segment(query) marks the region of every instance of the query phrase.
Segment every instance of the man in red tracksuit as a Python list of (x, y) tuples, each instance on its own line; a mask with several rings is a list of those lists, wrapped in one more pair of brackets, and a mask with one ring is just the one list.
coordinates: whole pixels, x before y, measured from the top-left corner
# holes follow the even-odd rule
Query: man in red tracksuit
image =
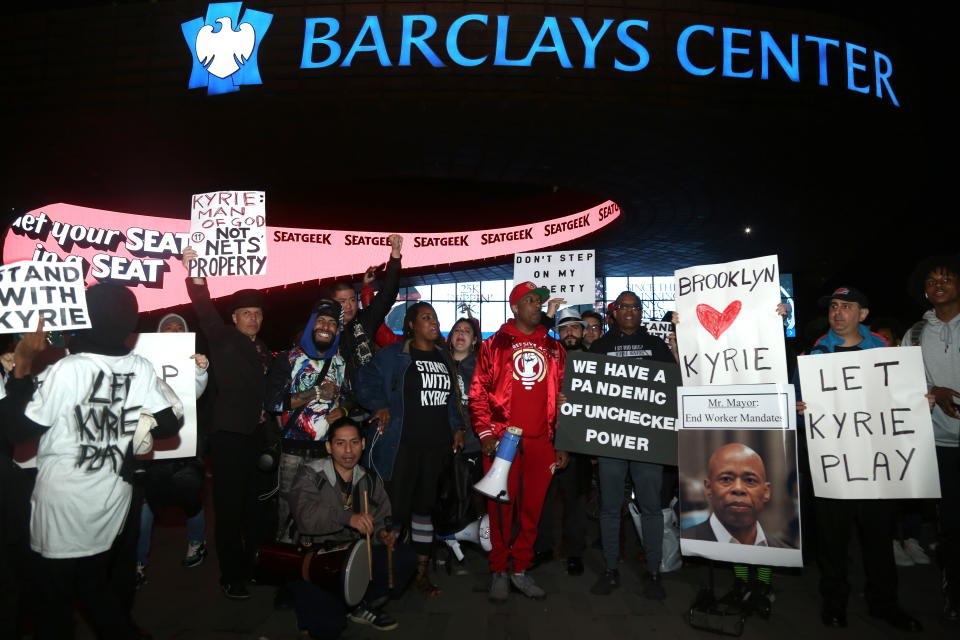
[[(508, 494), (512, 500), (507, 505), (488, 500), (492, 549), (488, 558), (492, 578), (489, 596), (494, 603), (507, 601), (510, 583), (531, 599), (542, 599), (546, 594), (525, 571), (531, 566), (542, 506), (554, 469), (567, 466), (567, 453), (554, 450), (553, 439), (557, 415), (557, 395), (560, 391), (566, 354), (558, 341), (548, 336), (546, 328), (540, 324), (542, 306), (550, 292), (526, 281), (513, 288), (509, 299), (514, 318), (505, 323), (497, 333), (482, 343), (469, 395), (469, 408), (472, 424), (481, 442), (485, 472), (489, 470), (500, 438), (508, 426), (515, 426), (523, 430), (522, 439), (508, 476)], [(512, 572), (508, 574), (512, 558)]]

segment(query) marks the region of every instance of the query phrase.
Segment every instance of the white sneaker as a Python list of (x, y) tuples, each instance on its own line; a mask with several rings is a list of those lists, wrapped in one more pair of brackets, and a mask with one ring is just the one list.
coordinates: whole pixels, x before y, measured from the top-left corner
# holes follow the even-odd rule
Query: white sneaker
[(145, 565), (138, 562), (136, 565), (136, 569), (135, 588), (138, 590), (144, 585), (148, 583), (145, 573)]
[(913, 566), (916, 564), (909, 554), (905, 550), (904, 548), (898, 540), (893, 540), (893, 549), (895, 564), (902, 567)]
[(903, 550), (916, 565), (927, 565), (931, 564), (931, 560), (917, 540), (913, 538), (910, 538), (903, 541)]
[(204, 561), (207, 553), (205, 541), (198, 542), (189, 542), (185, 556), (182, 562), (182, 566), (190, 568), (198, 566)]

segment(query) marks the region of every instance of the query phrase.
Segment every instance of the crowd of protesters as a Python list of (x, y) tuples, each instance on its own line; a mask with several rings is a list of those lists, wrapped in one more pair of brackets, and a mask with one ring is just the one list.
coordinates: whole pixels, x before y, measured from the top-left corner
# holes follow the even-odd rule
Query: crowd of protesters
[[(644, 549), (644, 597), (660, 601), (668, 595), (660, 572), (666, 498), (664, 466), (564, 452), (553, 447), (566, 358), (572, 352), (676, 362), (676, 337), (660, 340), (641, 325), (643, 306), (635, 292), (623, 291), (608, 308), (581, 312), (532, 282), (517, 283), (508, 297), (512, 317), (485, 341), (475, 318), (459, 318), (443, 339), (436, 311), (425, 301), (407, 305), (399, 336), (384, 325), (399, 292), (403, 240), (394, 234), (379, 292), (373, 295), (374, 270), (363, 276), (362, 309), (352, 282), (332, 282), (304, 310), (301, 330), (287, 349), (274, 354), (259, 336), (270, 316), (269, 301), (261, 290), (239, 290), (230, 297), (228, 323), (215, 308), (204, 278), (187, 278), (187, 289), (207, 353), (195, 353), (197, 392), (210, 408), (195, 457), (169, 461), (144, 461), (151, 442), (177, 435), (184, 409), (147, 360), (131, 352), (129, 339), (139, 320), (136, 300), (129, 289), (111, 284), (94, 285), (85, 292), (92, 328), (74, 332), (64, 348), (50, 346), (42, 326), (21, 338), (3, 357), (0, 465), (0, 637), (73, 638), (75, 611), (80, 609), (98, 638), (149, 638), (131, 616), (135, 592), (147, 582), (153, 514), (172, 505), (183, 511), (188, 525), (184, 567), (198, 567), (205, 559), (210, 528), (224, 597), (246, 601), (266, 545), (296, 553), (345, 553), (366, 541), (374, 547), (372, 577), (357, 603), (348, 604), (295, 573), (277, 582), (275, 606), (293, 608), (301, 631), (314, 637), (336, 637), (350, 621), (386, 631), (398, 627), (404, 613), (385, 609), (410, 586), (425, 597), (443, 597), (431, 574), (451, 499), (462, 524), (486, 514), (490, 537), (488, 599), (502, 604), (513, 590), (533, 600), (548, 596), (533, 571), (563, 550), (568, 575), (581, 576), (590, 539), (586, 503), (599, 490), (599, 541), (605, 566), (589, 593), (607, 596), (620, 586), (621, 522), (625, 495), (636, 501)], [(852, 526), (860, 533), (868, 613), (902, 631), (920, 631), (921, 623), (898, 604), (896, 565), (937, 563), (941, 568), (944, 622), (960, 622), (960, 259), (933, 257), (916, 266), (909, 290), (931, 308), (905, 330), (890, 319), (871, 322), (868, 296), (848, 286), (822, 296), (828, 330), (810, 346), (813, 354), (905, 345), (922, 347), (943, 497), (930, 512), (937, 538), (924, 540), (922, 526), (929, 502), (813, 498), (803, 454), (797, 483), (809, 534), (808, 554), (820, 570), (821, 622), (828, 627), (847, 627), (847, 540)], [(724, 605), (770, 614), (772, 598), (769, 567), (740, 567)], [(496, 454), (509, 439), (518, 447), (503, 485), (513, 501), (482, 500), (468, 488), (495, 464)], [(36, 471), (26, 471), (13, 462), (14, 444), (36, 441)], [(158, 332), (186, 332), (187, 320), (171, 313), (159, 322)], [(451, 490), (450, 470), (459, 464), (469, 492)], [(212, 475), (212, 515), (203, 509), (203, 487)], [(182, 256), (185, 268), (197, 254), (189, 247)], [(560, 532), (552, 526), (562, 506)], [(108, 415), (116, 428), (103, 428)]]

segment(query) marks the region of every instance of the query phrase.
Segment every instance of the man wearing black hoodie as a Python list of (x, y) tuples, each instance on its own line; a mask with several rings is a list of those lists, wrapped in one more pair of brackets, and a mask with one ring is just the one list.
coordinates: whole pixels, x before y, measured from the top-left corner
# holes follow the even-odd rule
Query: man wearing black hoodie
[[(221, 574), (220, 583), (226, 597), (239, 600), (251, 597), (246, 585), (252, 577), (264, 514), (263, 503), (257, 499), (262, 487), (256, 461), (267, 443), (267, 418), (263, 408), (266, 377), (273, 355), (258, 335), (263, 319), (264, 298), (260, 291), (248, 289), (234, 292), (230, 305), (232, 324), (224, 324), (211, 300), (205, 278), (187, 278), (187, 289), (201, 328), (207, 338), (218, 391), (213, 403), (213, 427), (209, 438), (214, 478), (213, 493), (216, 528), (216, 543)], [(189, 263), (197, 257), (197, 252), (188, 246), (183, 253), (183, 264), (189, 273)]]

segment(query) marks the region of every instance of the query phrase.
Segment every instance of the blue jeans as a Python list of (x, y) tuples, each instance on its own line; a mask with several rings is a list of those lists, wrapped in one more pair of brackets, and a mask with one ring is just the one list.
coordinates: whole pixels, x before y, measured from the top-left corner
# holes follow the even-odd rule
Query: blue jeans
[[(152, 529), (154, 521), (154, 514), (145, 500), (141, 511), (140, 532), (137, 548), (137, 560), (138, 564), (146, 565), (150, 550)], [(197, 543), (205, 540), (205, 519), (204, 510), (202, 506), (198, 513), (186, 520), (186, 526), (188, 542)]]
[(663, 533), (664, 522), (661, 507), (661, 494), (663, 466), (656, 464), (639, 462), (613, 458), (598, 457), (598, 470), (600, 489), (600, 528), (604, 559), (608, 570), (616, 569), (619, 556), (619, 534), (626, 476), (628, 469), (632, 479), (637, 503), (641, 513), (641, 521), (647, 570), (652, 573), (658, 573), (662, 555)]

